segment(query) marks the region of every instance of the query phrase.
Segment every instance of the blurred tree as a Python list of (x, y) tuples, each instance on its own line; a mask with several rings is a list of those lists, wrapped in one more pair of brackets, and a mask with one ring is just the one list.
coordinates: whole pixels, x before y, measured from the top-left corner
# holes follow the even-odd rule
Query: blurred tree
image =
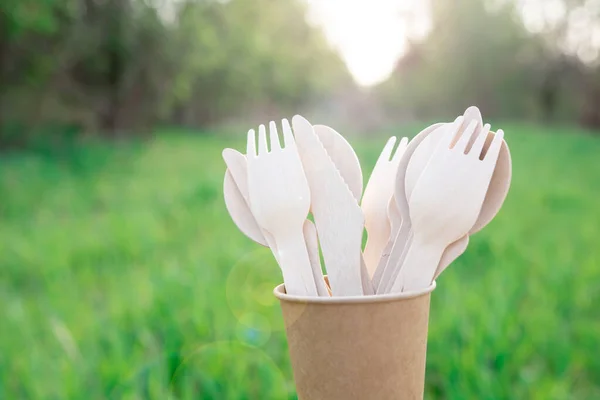
[(179, 48), (194, 48), (191, 52), (182, 53), (179, 65), (186, 66), (178, 71), (172, 99), (176, 104), (184, 124), (207, 122), (253, 108), (270, 108), (289, 109), (329, 93), (338, 86), (349, 83), (350, 78), (337, 54), (328, 47), (320, 32), (309, 26), (303, 18), (306, 12), (304, 4), (298, 1), (281, 1), (257, 0), (252, 2), (235, 0), (225, 3), (186, 3), (180, 10), (180, 41), (189, 43)]
[[(600, 74), (597, 61), (598, 45), (593, 43), (594, 32), (600, 32), (600, 4), (592, 0), (533, 2), (526, 0), (502, 1), (468, 0), (431, 0), (431, 30), (423, 39), (412, 41), (408, 51), (398, 64), (392, 77), (375, 89), (391, 115), (424, 119), (445, 115), (455, 115), (471, 104), (477, 104), (488, 117), (532, 119), (546, 121), (578, 121), (587, 126), (600, 128), (600, 91), (597, 84)], [(541, 12), (533, 20), (537, 24), (527, 23), (533, 9)], [(554, 11), (545, 13), (546, 8), (551, 3)], [(534, 2), (537, 8), (530, 8)]]
[(351, 80), (341, 59), (327, 44), (320, 31), (306, 22), (306, 4), (300, 0), (212, 1), (183, 0), (160, 2), (137, 0), (8, 0), (0, 3), (0, 124), (0, 145), (22, 144), (50, 130), (41, 128), (71, 126), (73, 131), (118, 136), (149, 128), (158, 123), (174, 123), (197, 127), (256, 111), (283, 112), (331, 94), (338, 87), (349, 84)]
[(529, 38), (522, 25), (518, 23), (511, 7), (507, 4), (491, 12), (481, 0), (432, 0), (432, 31), (421, 41), (412, 43), (406, 56), (400, 60), (391, 81), (392, 86), (388, 87), (389, 83), (384, 83), (381, 88), (389, 106), (421, 119), (441, 114), (454, 114), (472, 104), (478, 104), (486, 115), (517, 117), (535, 114), (534, 86), (536, 82), (535, 78), (542, 51), (541, 46)]

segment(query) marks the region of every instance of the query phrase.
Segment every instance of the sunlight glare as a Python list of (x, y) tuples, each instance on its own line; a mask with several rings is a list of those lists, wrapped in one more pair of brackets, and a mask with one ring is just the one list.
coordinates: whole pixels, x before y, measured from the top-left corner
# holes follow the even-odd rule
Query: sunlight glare
[(391, 74), (398, 59), (405, 50), (407, 33), (405, 24), (402, 18), (402, 13), (416, 6), (421, 1), (416, 0), (306, 0), (309, 6), (311, 20), (322, 27), (327, 38), (340, 52), (351, 73), (358, 84), (366, 86), (373, 85), (384, 80)]

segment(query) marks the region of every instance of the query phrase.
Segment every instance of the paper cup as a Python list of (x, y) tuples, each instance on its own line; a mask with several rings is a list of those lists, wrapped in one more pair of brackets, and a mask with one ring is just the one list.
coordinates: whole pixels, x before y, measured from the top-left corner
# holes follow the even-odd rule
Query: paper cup
[(435, 281), (429, 288), (417, 292), (375, 296), (349, 297), (307, 297), (287, 295), (283, 284), (276, 287), (273, 292), (281, 304), (297, 391), (300, 400), (352, 400), (423, 399), (430, 295), (435, 287)]

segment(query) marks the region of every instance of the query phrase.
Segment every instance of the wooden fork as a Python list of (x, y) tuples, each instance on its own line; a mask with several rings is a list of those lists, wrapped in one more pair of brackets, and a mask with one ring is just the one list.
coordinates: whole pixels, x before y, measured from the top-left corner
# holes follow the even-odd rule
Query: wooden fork
[(259, 125), (258, 142), (258, 150), (256, 146), (255, 130), (248, 131), (247, 150), (248, 188), (251, 210), (260, 226), (274, 237), (277, 250), (277, 257), (283, 274), (286, 292), (295, 295), (318, 296), (303, 233), (303, 226), (310, 208), (310, 191), (289, 122), (285, 118), (282, 122), (284, 143), (283, 148), (280, 143), (276, 125), (273, 121), (270, 122), (269, 131), (271, 150), (268, 150), (266, 130), (264, 125)]
[[(407, 253), (401, 271), (392, 288), (392, 292), (409, 291), (428, 287), (433, 280), (437, 266), (446, 247), (466, 234), (475, 223), (480, 212), (498, 157), (503, 139), (503, 131), (499, 129), (488, 149), (483, 155), (483, 148), (489, 132), (489, 125), (482, 129), (477, 129), (477, 124), (473, 121), (452, 148), (454, 135), (448, 134), (440, 142), (418, 180), (412, 194), (408, 200), (413, 233), (412, 243)], [(467, 145), (475, 133), (477, 136), (471, 148), (467, 153)], [(459, 117), (454, 124), (462, 124), (462, 117)], [(457, 128), (449, 132), (458, 132)]]

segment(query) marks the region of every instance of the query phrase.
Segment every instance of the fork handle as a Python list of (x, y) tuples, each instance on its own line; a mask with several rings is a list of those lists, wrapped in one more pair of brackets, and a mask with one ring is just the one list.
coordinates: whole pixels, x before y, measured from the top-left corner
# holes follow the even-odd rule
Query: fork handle
[(283, 273), (286, 292), (293, 295), (318, 296), (317, 290), (307, 249), (302, 229), (300, 228), (298, 232), (294, 232), (281, 237), (276, 237), (278, 257), (279, 263)]
[(431, 285), (435, 275), (436, 270), (443, 253), (445, 246), (441, 246), (437, 244), (425, 243), (414, 237), (412, 242), (408, 249), (406, 256), (390, 292), (391, 293), (399, 293), (405, 291), (424, 289)]
[(411, 230), (410, 224), (406, 222), (403, 222), (397, 232), (393, 240), (390, 252), (388, 253), (384, 253), (380, 261), (381, 272), (376, 289), (376, 293), (381, 294), (388, 293), (398, 275), (398, 272), (400, 268), (399, 262), (401, 261), (410, 236)]
[(330, 294), (324, 279), (320, 258), (318, 237), (314, 223), (307, 219), (304, 224), (303, 230), (306, 245), (313, 275), (313, 279), (316, 285), (318, 295), (324, 297), (329, 297)]

